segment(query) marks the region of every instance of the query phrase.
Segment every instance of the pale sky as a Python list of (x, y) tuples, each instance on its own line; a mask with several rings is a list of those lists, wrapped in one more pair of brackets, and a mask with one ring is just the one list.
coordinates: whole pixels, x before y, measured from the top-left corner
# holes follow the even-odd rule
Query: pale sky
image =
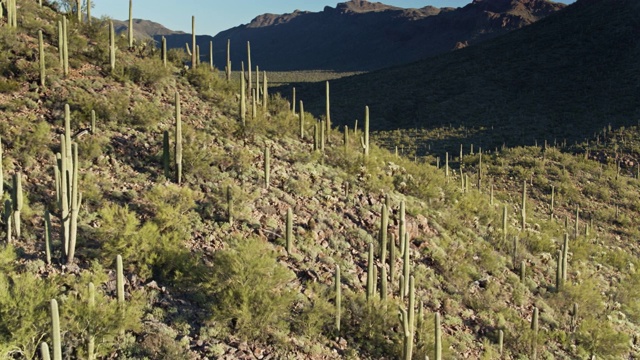
[[(221, 31), (240, 25), (249, 23), (256, 16), (266, 13), (282, 14), (292, 12), (296, 10), (320, 11), (327, 5), (335, 7), (338, 2), (343, 2), (347, 0), (179, 0), (133, 0), (133, 17), (157, 22), (172, 30), (180, 30), (191, 33), (191, 16), (196, 16), (196, 33), (200, 35), (214, 35)], [(108, 16), (114, 19), (123, 20), (128, 19), (128, 8), (129, 0), (92, 0), (95, 6), (92, 10), (92, 16)], [(382, 3), (405, 8), (418, 8), (430, 5), (438, 7), (461, 7), (471, 2), (470, 0), (383, 0)], [(564, 0), (559, 2), (570, 3), (574, 0)]]

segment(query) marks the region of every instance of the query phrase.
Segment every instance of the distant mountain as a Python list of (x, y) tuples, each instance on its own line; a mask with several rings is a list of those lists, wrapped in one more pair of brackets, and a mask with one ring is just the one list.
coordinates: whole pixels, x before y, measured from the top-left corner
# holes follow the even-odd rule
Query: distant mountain
[[(476, 0), (462, 8), (437, 8), (429, 6), (418, 9), (406, 9), (363, 0), (352, 0), (316, 13), (299, 11), (282, 15), (266, 14), (258, 16), (250, 23), (221, 32), (213, 38), (217, 66), (223, 69), (227, 39), (231, 39), (232, 63), (237, 65), (246, 58), (246, 42), (251, 41), (253, 64), (258, 64), (261, 68), (274, 71), (316, 69), (350, 71), (370, 70), (408, 63), (480, 42), (528, 25), (561, 9), (567, 5), (541, 0)], [(180, 47), (185, 46), (183, 36), (168, 36), (169, 46)], [(203, 39), (199, 44), (208, 46), (209, 39)]]
[[(156, 36), (171, 35), (175, 36), (176, 35), (184, 34), (184, 32), (171, 30), (158, 23), (152, 21), (139, 19), (133, 19), (134, 38), (141, 39), (151, 39)], [(119, 33), (126, 32), (128, 28), (128, 21), (113, 20), (115, 33)]]
[[(371, 106), (371, 129), (430, 128), (444, 125), (482, 127), (485, 140), (491, 138), (491, 147), (504, 143), (515, 145), (559, 139), (581, 140), (611, 123), (615, 126), (636, 124), (640, 117), (640, 2), (636, 0), (579, 0), (567, 8), (532, 25), (484, 43), (408, 65), (331, 81), (332, 121), (352, 126), (355, 119), (362, 119), (365, 105)], [(319, 115), (324, 114), (324, 84), (297, 84), (298, 99), (305, 100), (305, 109)], [(287, 87), (282, 94), (289, 95), (291, 90)]]

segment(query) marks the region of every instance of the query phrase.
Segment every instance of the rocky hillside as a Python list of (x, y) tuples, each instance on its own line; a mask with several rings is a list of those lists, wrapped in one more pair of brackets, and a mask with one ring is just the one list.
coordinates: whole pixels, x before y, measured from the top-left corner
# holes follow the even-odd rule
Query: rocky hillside
[[(234, 69), (239, 69), (240, 61), (246, 61), (246, 42), (251, 41), (255, 64), (266, 70), (275, 71), (308, 70), (365, 71), (408, 63), (477, 43), (528, 25), (563, 8), (565, 5), (543, 0), (477, 0), (462, 8), (437, 8), (429, 6), (418, 9), (406, 9), (363, 0), (354, 0), (339, 4), (334, 8), (328, 6), (320, 13), (298, 11), (282, 15), (268, 14), (260, 15), (249, 23), (219, 33), (213, 39), (217, 67), (224, 68), (227, 40), (231, 41), (231, 55)], [(183, 36), (167, 36), (168, 44), (172, 47), (183, 47), (188, 40)], [(202, 49), (208, 49), (210, 38), (202, 36), (198, 41)]]
[(116, 36), (112, 47), (106, 22), (81, 23), (73, 13), (59, 38), (59, 13), (34, 1), (9, 2), (10, 16), (0, 21), (0, 113), (2, 201), (0, 261), (0, 357), (4, 359), (41, 359), (50, 350), (54, 358), (201, 359), (323, 359), (496, 358), (634, 358), (640, 355), (634, 336), (638, 333), (638, 238), (637, 164), (637, 130), (607, 131), (582, 149), (549, 146), (512, 149), (481, 155), (465, 144), (461, 159), (452, 157), (441, 166), (399, 156), (376, 146), (362, 129), (343, 134), (306, 113), (301, 114), (275, 93), (249, 99), (240, 79), (226, 80), (207, 65), (185, 70), (186, 53), (172, 50), (165, 63), (157, 51), (140, 45), (129, 48), (126, 38)]

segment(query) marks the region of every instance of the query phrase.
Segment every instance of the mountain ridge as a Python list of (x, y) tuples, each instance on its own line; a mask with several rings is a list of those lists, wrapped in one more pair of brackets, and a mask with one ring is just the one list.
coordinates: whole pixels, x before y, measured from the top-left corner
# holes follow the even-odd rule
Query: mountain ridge
[[(197, 43), (201, 49), (208, 49), (212, 40), (214, 49), (214, 63), (220, 70), (225, 68), (227, 40), (231, 43), (232, 69), (239, 70), (241, 61), (246, 61), (246, 44), (250, 41), (253, 54), (252, 63), (268, 71), (324, 70), (347, 71), (369, 71), (408, 63), (484, 41), (499, 35), (528, 25), (567, 6), (545, 0), (501, 0), (497, 2), (477, 1), (460, 8), (438, 8), (431, 6), (404, 9), (375, 2), (353, 0), (337, 4), (335, 8), (328, 6), (319, 12), (313, 12), (296, 10), (286, 14), (264, 14), (257, 16), (249, 23), (223, 31), (212, 37), (208, 35), (197, 36)], [(169, 48), (183, 48), (185, 43), (191, 43), (190, 34), (156, 34), (152, 36), (158, 43), (164, 35)]]

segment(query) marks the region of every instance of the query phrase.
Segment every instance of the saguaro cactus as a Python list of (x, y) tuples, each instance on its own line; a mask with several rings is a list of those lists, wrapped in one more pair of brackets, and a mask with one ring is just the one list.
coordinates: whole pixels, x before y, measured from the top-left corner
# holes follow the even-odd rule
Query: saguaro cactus
[(265, 188), (269, 189), (270, 183), (270, 157), (271, 159), (270, 152), (270, 148), (267, 146), (265, 146), (264, 155), (264, 172)]
[(296, 89), (294, 86), (292, 89), (292, 114), (296, 115)]
[(287, 211), (286, 218), (286, 230), (285, 241), (287, 254), (291, 254), (293, 238), (293, 215), (292, 210), (290, 207)]
[(376, 280), (374, 274), (374, 266), (375, 268), (374, 259), (374, 254), (373, 243), (369, 243), (368, 248), (367, 276), (366, 293), (366, 297), (368, 301), (372, 300), (375, 293), (374, 284)]
[(56, 300), (52, 299), (50, 303), (52, 326), (52, 331), (51, 335), (52, 339), (53, 353), (53, 360), (62, 360), (62, 350), (59, 315), (58, 304)]
[(440, 316), (439, 312), (436, 312), (434, 322), (436, 323), (434, 324), (435, 330), (435, 347), (434, 352), (435, 352), (434, 356), (435, 360), (442, 360), (442, 342), (441, 323)]
[(46, 80), (45, 57), (44, 48), (43, 35), (42, 30), (38, 30), (39, 53), (39, 62), (40, 82), (40, 86), (45, 88), (46, 84)]
[(16, 239), (21, 237), (21, 211), (23, 206), (22, 178), (21, 173), (16, 173), (13, 177), (12, 201), (13, 207), (13, 215), (14, 219)]
[(42, 359), (45, 360), (50, 360), (50, 354), (48, 345), (46, 342), (42, 342), (41, 345), (40, 350)]
[(299, 119), (300, 131), (300, 135), (301, 139), (304, 139), (305, 135), (305, 128), (304, 109), (304, 105), (302, 100), (300, 100), (300, 112)]
[(195, 29), (195, 16), (192, 16), (192, 50), (191, 58), (192, 68), (196, 68), (198, 63), (197, 52), (196, 36)]
[(182, 152), (183, 148), (182, 139), (181, 113), (180, 97), (179, 92), (176, 91), (175, 96), (175, 157), (176, 173), (177, 183), (180, 184), (182, 183), (182, 162), (183, 156)]
[(531, 352), (531, 357), (533, 360), (537, 359), (537, 341), (539, 328), (538, 321), (538, 308), (534, 306), (533, 313), (531, 323), (532, 337)]
[(45, 238), (45, 252), (46, 260), (47, 264), (51, 264), (51, 227), (52, 229), (51, 222), (50, 214), (48, 210), (49, 209), (45, 209), (44, 221), (45, 225), (45, 230), (44, 234)]
[(330, 139), (331, 122), (330, 109), (330, 88), (329, 81), (326, 81), (326, 114), (325, 112), (326, 120), (326, 134), (328, 139)]
[(164, 67), (168, 66), (167, 65), (167, 44), (166, 39), (163, 35), (161, 41), (162, 45), (161, 52), (161, 56)]
[(4, 192), (4, 181), (3, 164), (2, 166), (3, 158), (3, 150), (1, 138), (0, 136), (0, 198), (3, 196)]
[(62, 55), (63, 53), (63, 73), (65, 77), (68, 76), (69, 72), (68, 53), (68, 22), (66, 17), (63, 17), (62, 22), (62, 28), (63, 40), (62, 44), (63, 48)]
[(110, 19), (109, 24), (109, 43), (110, 67), (110, 71), (113, 72), (115, 71), (116, 61), (116, 53), (115, 36), (115, 32), (113, 23)]
[(266, 111), (268, 107), (268, 80), (266, 71), (263, 71), (263, 97), (263, 101), (262, 103), (263, 109), (266, 113)]
[[(95, 336), (90, 332), (88, 341), (87, 356), (89, 360), (95, 360)], [(95, 309), (95, 286), (91, 281), (88, 285), (88, 304), (90, 309)]]
[(243, 127), (247, 126), (246, 125), (246, 85), (244, 71), (244, 65), (242, 65), (241, 78), (241, 86), (240, 107), (240, 116)]
[(527, 186), (526, 181), (527, 180), (523, 181), (522, 200), (521, 210), (522, 222), (522, 231), (526, 231), (526, 203), (527, 195), (526, 197)]
[(369, 108), (367, 105), (365, 108), (365, 119), (364, 130), (364, 134), (361, 138), (361, 144), (363, 149), (364, 157), (368, 159), (370, 146), (369, 141)]
[(210, 70), (213, 71), (214, 69), (214, 60), (213, 41), (210, 41), (209, 46), (209, 62)]
[(411, 360), (413, 352), (413, 345), (415, 333), (414, 322), (415, 324), (415, 294), (414, 277), (412, 276), (408, 279), (409, 285), (409, 290), (408, 309), (406, 310), (401, 308), (400, 313), (400, 317), (402, 321), (403, 335), (403, 360)]
[(128, 45), (131, 50), (133, 47), (133, 40), (134, 42), (133, 33), (133, 10), (132, 1), (134, 0), (129, 0), (129, 11), (128, 32)]
[(340, 266), (336, 265), (335, 273), (334, 286), (336, 299), (335, 300), (336, 311), (335, 316), (335, 326), (338, 333), (340, 332), (341, 314), (341, 275)]
[(169, 131), (165, 130), (163, 133), (163, 162), (164, 174), (165, 178), (169, 179), (170, 177), (170, 148)]
[(227, 81), (231, 81), (231, 68), (230, 49), (230, 39), (228, 39), (227, 42), (227, 49), (226, 66), (225, 68)]
[(67, 264), (72, 264), (74, 258), (77, 239), (77, 230), (79, 210), (82, 200), (82, 194), (79, 193), (78, 186), (78, 166), (79, 168), (77, 143), (73, 143), (73, 160), (71, 197), (70, 206), (70, 225), (69, 248), (67, 259)]
[[(247, 55), (248, 75), (248, 93), (251, 93), (252, 87), (253, 86), (252, 81), (252, 69), (251, 54), (251, 50), (250, 43), (251, 42), (247, 41)], [(256, 74), (257, 77), (260, 74)]]

